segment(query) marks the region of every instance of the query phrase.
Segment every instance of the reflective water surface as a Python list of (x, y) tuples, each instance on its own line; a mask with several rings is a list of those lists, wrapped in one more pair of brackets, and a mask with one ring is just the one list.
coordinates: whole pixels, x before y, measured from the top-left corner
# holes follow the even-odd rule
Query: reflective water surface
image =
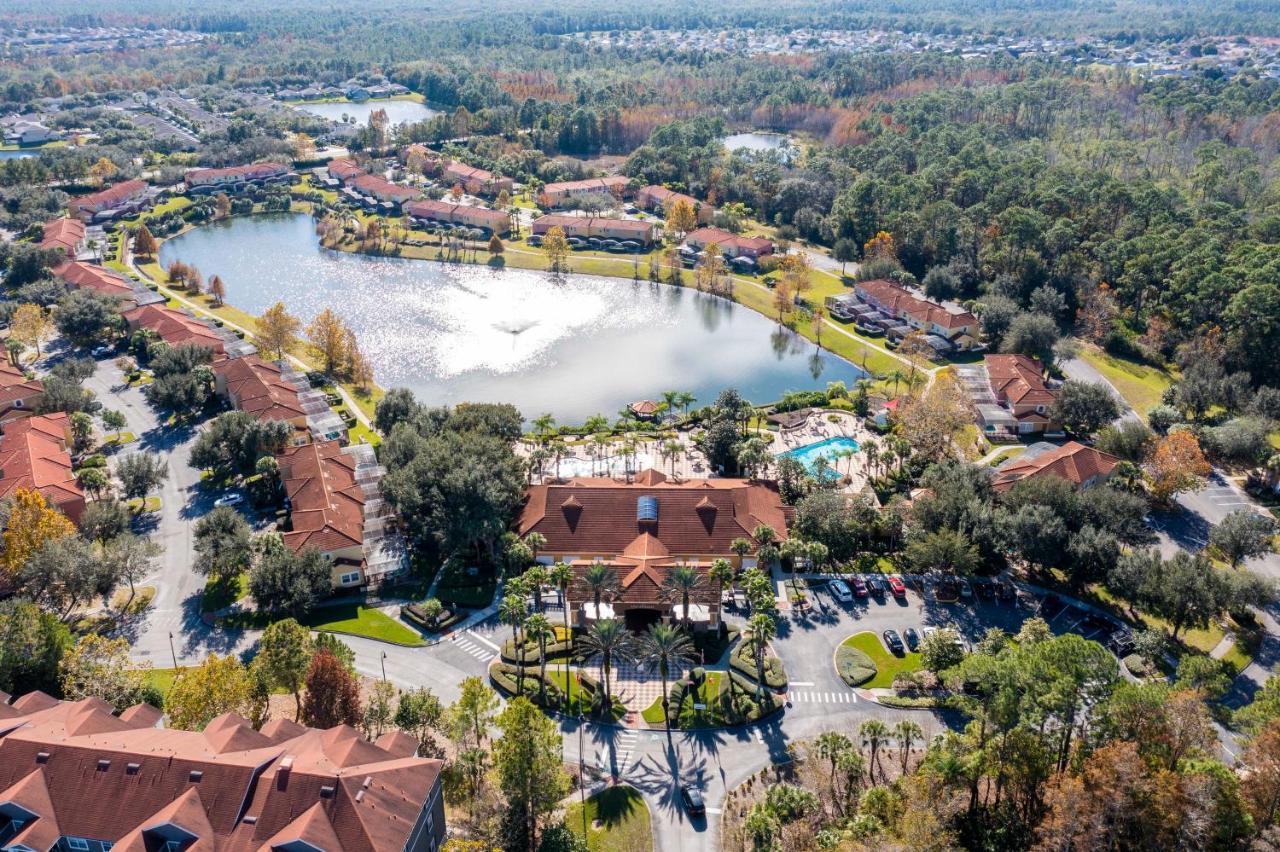
[(440, 114), (439, 111), (412, 100), (393, 100), (381, 99), (362, 102), (306, 103), (292, 104), (297, 109), (340, 122), (344, 115), (354, 117), (356, 123), (362, 125), (367, 123), (369, 115), (376, 109), (386, 110), (389, 122), (393, 125), (409, 122), (418, 122)]
[(724, 147), (731, 151), (745, 148), (752, 151), (767, 150), (781, 148), (789, 144), (790, 138), (781, 134), (765, 132), (747, 132), (730, 135), (724, 138)]
[(537, 271), (360, 256), (322, 249), (306, 214), (281, 214), (238, 218), (201, 227), (162, 244), (161, 263), (179, 259), (195, 264), (206, 277), (216, 273), (226, 282), (229, 302), (257, 315), (279, 298), (304, 321), (331, 306), (353, 327), (383, 387), (407, 386), (429, 404), (468, 401), (513, 402), (528, 419), (549, 411), (563, 423), (579, 423), (596, 412), (613, 418), (621, 407), (637, 399), (658, 398), (663, 390), (690, 390), (705, 405), (725, 386), (737, 387), (746, 398), (762, 403), (776, 399), (786, 391), (825, 387), (828, 381), (854, 382), (862, 371), (746, 308), (687, 289), (627, 280), (576, 275), (555, 277)]

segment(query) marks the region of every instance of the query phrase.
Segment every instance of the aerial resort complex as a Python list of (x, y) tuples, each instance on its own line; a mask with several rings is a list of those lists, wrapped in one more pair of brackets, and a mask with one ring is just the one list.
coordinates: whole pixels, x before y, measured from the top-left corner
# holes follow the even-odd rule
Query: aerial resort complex
[(1280, 4), (1133, 0), (671, 3), (496, 3), (417, 9), (401, 2), (54, 0), (0, 9), (0, 852), (1127, 852), (1280, 850)]

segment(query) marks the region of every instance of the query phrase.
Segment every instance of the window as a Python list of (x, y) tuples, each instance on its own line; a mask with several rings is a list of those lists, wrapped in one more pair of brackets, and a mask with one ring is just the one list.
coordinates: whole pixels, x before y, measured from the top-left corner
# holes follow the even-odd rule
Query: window
[(110, 841), (102, 841), (101, 846), (102, 852), (110, 852), (114, 845), (114, 843)]
[(67, 843), (69, 848), (78, 852), (88, 852), (89, 846), (88, 841), (82, 838), (72, 837), (67, 837)]
[(14, 402), (14, 408), (24, 408), (24, 401), (21, 399), (15, 399)]
[(349, 572), (341, 575), (340, 580), (341, 584), (345, 585), (359, 582), (360, 574), (357, 572)]

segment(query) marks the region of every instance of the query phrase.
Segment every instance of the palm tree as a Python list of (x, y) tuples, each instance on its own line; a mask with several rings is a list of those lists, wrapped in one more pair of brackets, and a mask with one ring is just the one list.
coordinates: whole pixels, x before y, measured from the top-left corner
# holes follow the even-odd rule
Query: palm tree
[(609, 426), (608, 420), (601, 414), (597, 414), (587, 418), (583, 427), (585, 434), (593, 434), (607, 431)]
[(901, 368), (895, 368), (886, 375), (886, 379), (892, 381), (894, 385), (894, 396), (897, 397), (900, 384), (907, 379), (907, 375)]
[(901, 762), (901, 770), (904, 777), (907, 772), (908, 762), (910, 751), (915, 741), (923, 739), (923, 730), (916, 722), (909, 720), (901, 720), (894, 726), (893, 733), (898, 742)]
[(597, 618), (599, 618), (600, 609), (603, 597), (606, 593), (612, 595), (617, 591), (617, 579), (611, 568), (602, 562), (597, 561), (587, 568), (583, 578), (590, 588)]
[(604, 694), (602, 698), (602, 705), (607, 715), (612, 705), (611, 682), (612, 666), (615, 661), (622, 662), (631, 659), (633, 644), (631, 634), (627, 631), (623, 622), (618, 619), (604, 619), (595, 621), (582, 638), (582, 644), (588, 660), (600, 656), (604, 683)]
[(687, 628), (690, 620), (689, 616), (690, 600), (691, 593), (703, 585), (703, 577), (694, 567), (687, 565), (678, 565), (671, 569), (662, 585), (663, 596), (669, 599), (679, 599), (683, 610), (682, 621)]
[(814, 744), (815, 753), (818, 757), (829, 761), (831, 765), (830, 776), (830, 784), (833, 791), (835, 787), (835, 775), (840, 754), (852, 749), (853, 745), (851, 740), (842, 733), (834, 731), (827, 731), (818, 736)]
[(525, 620), (524, 631), (527, 639), (538, 643), (540, 680), (539, 688), (541, 700), (545, 706), (546, 650), (547, 641), (554, 638), (554, 630), (549, 620), (541, 612), (530, 616)]
[(545, 536), (538, 532), (534, 531), (527, 534), (523, 540), (525, 544), (530, 550), (531, 558), (536, 561), (539, 551), (546, 547), (547, 542)]
[(772, 527), (766, 524), (760, 524), (752, 531), (752, 537), (758, 545), (762, 547), (774, 544), (777, 540), (777, 533)]
[(754, 546), (750, 539), (743, 537), (739, 537), (732, 540), (730, 544), (730, 549), (741, 561), (746, 555), (750, 553)]
[(748, 473), (749, 477), (754, 478), (766, 467), (772, 458), (769, 448), (769, 444), (764, 439), (757, 437), (752, 437), (743, 442), (738, 449), (737, 454), (739, 465)]
[(520, 631), (524, 624), (527, 616), (527, 605), (523, 595), (509, 594), (504, 597), (499, 607), (499, 615), (501, 622), (511, 625), (515, 652), (514, 655), (517, 661), (517, 670), (518, 692), (523, 693), (523, 646), (520, 640)]
[(695, 394), (685, 391), (678, 394), (677, 401), (681, 408), (683, 416), (687, 418), (689, 408), (696, 400)]
[(666, 410), (673, 413), (679, 404), (679, 400), (681, 396), (681, 392), (672, 390), (668, 390), (661, 393)]
[(555, 464), (555, 471), (556, 479), (560, 480), (560, 466), (562, 461), (568, 450), (568, 446), (564, 439), (559, 437), (555, 437), (549, 442), (548, 449)]
[(723, 601), (723, 592), (726, 585), (735, 579), (736, 571), (732, 563), (726, 559), (718, 558), (709, 566), (707, 577), (718, 584), (718, 599)]
[[(865, 720), (860, 726), (859, 731), (863, 747), (869, 750), (869, 765), (873, 778), (873, 784), (875, 770), (880, 766), (878, 756), (880, 748), (884, 746), (889, 738), (890, 734), (888, 726), (882, 721), (875, 719)], [(885, 777), (882, 768), (881, 777)]]
[(539, 564), (535, 564), (527, 569), (522, 576), (534, 598), (536, 612), (541, 613), (543, 609), (543, 590), (548, 582), (547, 568)]
[(683, 451), (683, 446), (680, 441), (673, 439), (668, 439), (660, 445), (659, 453), (670, 465), (671, 476), (675, 477), (675, 460), (679, 458)]
[(656, 623), (651, 625), (648, 632), (640, 639), (638, 651), (641, 663), (656, 667), (662, 683), (662, 701), (665, 728), (670, 729), (668, 680), (673, 673), (677, 673), (694, 662), (694, 646), (685, 632), (669, 624)]
[(776, 634), (776, 624), (770, 613), (758, 612), (749, 618), (746, 632), (753, 645), (753, 652), (755, 659), (759, 693), (763, 694), (766, 687), (765, 672), (766, 645)]
[(569, 659), (572, 655), (573, 647), (573, 636), (569, 618), (569, 606), (567, 594), (569, 588), (573, 581), (574, 573), (570, 565), (563, 562), (556, 562), (551, 568), (548, 574), (550, 582), (560, 591), (563, 620), (566, 640), (569, 644), (569, 653), (565, 658), (565, 667), (566, 689), (568, 684), (568, 671)]
[(540, 443), (545, 443), (552, 433), (556, 423), (555, 419), (551, 413), (545, 413), (532, 421), (536, 437)]
[[(592, 436), (593, 448), (596, 456), (602, 461), (606, 458), (606, 448), (610, 440), (610, 435), (605, 432), (598, 432)], [(606, 463), (605, 468), (606, 475), (608, 472), (608, 466)], [(593, 463), (593, 473), (595, 473), (595, 467)]]

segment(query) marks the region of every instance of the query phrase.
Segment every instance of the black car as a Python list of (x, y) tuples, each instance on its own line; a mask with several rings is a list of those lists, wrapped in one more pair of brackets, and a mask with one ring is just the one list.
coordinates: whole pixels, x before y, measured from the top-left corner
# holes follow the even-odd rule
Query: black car
[(913, 652), (918, 649), (920, 642), (920, 636), (914, 628), (906, 628), (903, 632), (904, 639), (909, 650)]
[(868, 583), (871, 593), (879, 597), (884, 596), (888, 589), (887, 581), (881, 576), (877, 575), (873, 575), (868, 579)]
[(703, 799), (699, 790), (686, 786), (681, 786), (680, 791), (681, 799), (687, 812), (692, 816), (705, 816), (705, 805)]
[(893, 654), (900, 654), (904, 653), (905, 647), (898, 633), (894, 629), (889, 629), (884, 631), (882, 635), (886, 646)]
[(1122, 627), (1111, 634), (1108, 638), (1106, 644), (1113, 652), (1119, 656), (1125, 656), (1133, 651), (1135, 646), (1133, 633), (1127, 627)]

